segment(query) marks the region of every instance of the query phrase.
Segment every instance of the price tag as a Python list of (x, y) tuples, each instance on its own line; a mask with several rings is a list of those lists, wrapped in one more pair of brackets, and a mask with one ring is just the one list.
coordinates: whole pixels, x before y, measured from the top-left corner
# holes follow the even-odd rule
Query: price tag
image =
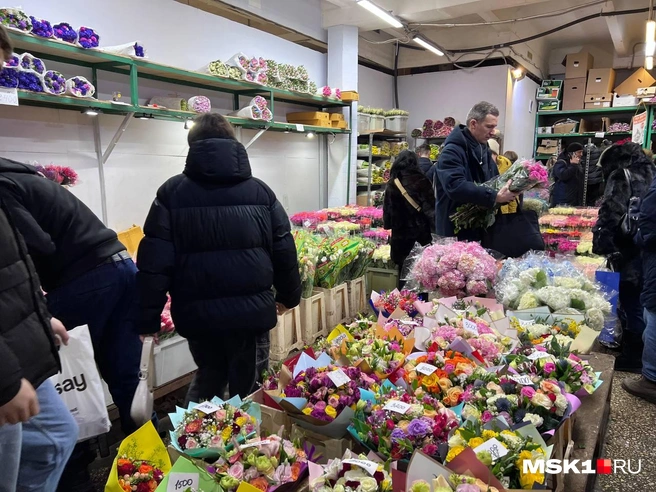
[(336, 337), (332, 340), (331, 344), (333, 347), (337, 346), (341, 346), (342, 342), (347, 339), (347, 335), (346, 333), (342, 333)]
[(206, 401), (194, 407), (194, 409), (204, 413), (206, 414), (210, 414), (215, 412), (221, 408), (221, 407), (209, 401)]
[(524, 385), (532, 385), (533, 383), (530, 377), (526, 375), (513, 375), (509, 377), (519, 384)]
[(438, 368), (434, 366), (423, 362), (416, 366), (416, 371), (420, 373), (428, 376), (435, 372)]
[(296, 131), (300, 132), (304, 132), (304, 125), (300, 124), (296, 124)]
[(404, 414), (410, 409), (410, 405), (404, 402), (396, 400), (389, 400), (383, 408), (384, 410), (393, 411), (397, 413)]
[(378, 468), (378, 464), (374, 462), (366, 460), (358, 459), (347, 459), (342, 462), (346, 464), (356, 465), (366, 470), (369, 474), (373, 476), (376, 472)]
[(518, 319), (518, 321), (521, 327), (525, 328), (531, 326), (535, 324), (535, 321), (533, 320), (524, 320)]
[(271, 443), (271, 441), (269, 440), (261, 440), (259, 441), (245, 444), (241, 446), (240, 447), (241, 450), (253, 447), (258, 447), (262, 445), (266, 445)]
[(546, 352), (538, 351), (534, 351), (534, 352), (530, 354), (527, 358), (534, 361), (539, 359), (548, 358), (550, 357), (550, 354)]
[(199, 473), (178, 473), (174, 472), (169, 474), (168, 481), (167, 492), (183, 492), (190, 488), (196, 490), (199, 488)]
[(476, 323), (473, 322), (465, 319), (464, 321), (463, 319), (463, 328), (467, 331), (472, 333), (477, 336), (479, 335), (478, 327), (477, 327)]
[(489, 452), (492, 457), (494, 461), (501, 458), (507, 454), (508, 454), (508, 451), (496, 438), (492, 438), (477, 447), (473, 451), (477, 454), (484, 451)]
[(338, 388), (352, 381), (345, 373), (344, 373), (342, 369), (337, 369), (332, 371), (327, 374), (328, 376), (335, 385)]
[(604, 138), (605, 136), (605, 132), (596, 132), (595, 134), (595, 138)]
[(0, 88), (0, 105), (18, 106), (19, 102), (17, 89), (13, 88)]

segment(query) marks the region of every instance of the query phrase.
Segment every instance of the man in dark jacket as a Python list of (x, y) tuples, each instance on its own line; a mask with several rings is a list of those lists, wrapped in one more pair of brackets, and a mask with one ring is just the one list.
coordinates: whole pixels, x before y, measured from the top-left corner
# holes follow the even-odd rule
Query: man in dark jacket
[(583, 173), (581, 163), (584, 148), (582, 144), (575, 142), (567, 147), (566, 151), (560, 154), (557, 161), (554, 165), (552, 172), (554, 183), (551, 201), (551, 206), (563, 205), (580, 206), (582, 198), (582, 179)]
[(433, 176), (431, 171), (435, 164), (430, 160), (431, 149), (429, 144), (423, 144), (418, 146), (415, 151), (418, 158), (418, 164), (420, 169), (428, 178), (429, 174)]
[[(487, 102), (479, 102), (470, 110), (465, 124), (455, 128), (446, 140), (436, 166), (434, 185), (436, 201), (436, 232), (439, 236), (450, 237), (456, 236), (454, 225), (450, 218), (460, 205), (471, 203), (490, 209), (513, 201), (518, 195), (510, 191), (507, 185), (498, 192), (478, 185), (499, 175), (497, 167), (491, 156), (487, 141), (494, 136), (498, 121), (499, 111), (495, 106)], [(466, 229), (457, 234), (459, 239), (474, 240), (481, 240), (484, 232), (479, 229)]]
[(299, 305), (301, 291), (296, 251), (287, 215), (271, 189), (261, 181), (253, 177), (246, 150), (235, 138), (234, 130), (228, 121), (217, 113), (199, 116), (188, 135), (189, 151), (184, 172), (170, 179), (160, 187), (145, 223), (145, 237), (140, 244), (138, 254), (138, 280), (142, 305), (141, 333), (146, 334), (158, 332), (167, 291), (171, 297), (171, 312), (177, 331), (187, 339), (198, 370), (188, 394), (188, 401), (198, 401), (223, 395), (227, 383), (231, 395), (247, 396), (252, 389), (256, 378), (256, 342), (277, 325), (276, 302), (280, 311)]
[(641, 247), (644, 282), (641, 298), (641, 302), (644, 308), (644, 315), (645, 329), (643, 334), (644, 346), (642, 353), (642, 376), (638, 379), (625, 379), (622, 383), (622, 387), (631, 394), (644, 399), (652, 403), (656, 403), (656, 177), (652, 182), (650, 187), (641, 204), (639, 222), (639, 229), (636, 242)]

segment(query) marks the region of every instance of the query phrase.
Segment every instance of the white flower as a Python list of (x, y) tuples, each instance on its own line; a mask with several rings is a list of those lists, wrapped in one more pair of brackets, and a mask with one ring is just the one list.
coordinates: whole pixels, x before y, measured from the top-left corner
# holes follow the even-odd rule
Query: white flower
[(536, 414), (528, 413), (526, 413), (523, 419), (524, 422), (529, 422), (533, 424), (536, 428), (538, 428), (542, 425), (544, 421), (542, 417)]
[(604, 324), (604, 313), (599, 309), (594, 308), (586, 310), (586, 322), (590, 328), (594, 330), (599, 331), (603, 328)]
[(565, 396), (561, 394), (558, 394), (554, 403), (558, 411), (558, 414), (561, 415), (567, 410), (568, 406), (568, 402)]
[(569, 289), (581, 289), (583, 285), (583, 280), (578, 278), (558, 277), (554, 277), (554, 285), (557, 287), (563, 287)]
[(549, 286), (538, 290), (536, 294), (540, 300), (548, 305), (553, 311), (558, 311), (567, 307), (570, 307), (571, 299), (568, 290), (563, 288)]
[(531, 338), (538, 338), (551, 332), (551, 328), (549, 326), (541, 324), (534, 324), (525, 328), (525, 329)]
[[(454, 434), (449, 438), (448, 443), (450, 449), (457, 446), (466, 446), (467, 442), (461, 437), (459, 432), (454, 432)], [(467, 404), (462, 411), (463, 417), (465, 416), (465, 412), (469, 406), (469, 408), (475, 408)], [(480, 419), (480, 412), (479, 417)]]

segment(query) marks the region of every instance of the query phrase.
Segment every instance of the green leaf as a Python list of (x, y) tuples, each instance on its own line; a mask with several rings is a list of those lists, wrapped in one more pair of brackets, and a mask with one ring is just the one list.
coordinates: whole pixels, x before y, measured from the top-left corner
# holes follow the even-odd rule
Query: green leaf
[(542, 270), (541, 270), (537, 273), (535, 282), (533, 283), (533, 287), (537, 289), (539, 289), (547, 286), (547, 277), (546, 273)]
[(581, 300), (576, 299), (572, 299), (571, 302), (571, 307), (580, 311), (585, 311), (586, 307), (585, 303)]

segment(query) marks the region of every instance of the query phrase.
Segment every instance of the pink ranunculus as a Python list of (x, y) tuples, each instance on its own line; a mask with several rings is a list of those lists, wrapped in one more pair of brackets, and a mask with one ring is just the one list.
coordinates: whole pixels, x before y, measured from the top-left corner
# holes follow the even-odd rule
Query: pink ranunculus
[(524, 386), (519, 393), (523, 396), (528, 398), (529, 399), (533, 398), (536, 392), (532, 387), (528, 386)]

